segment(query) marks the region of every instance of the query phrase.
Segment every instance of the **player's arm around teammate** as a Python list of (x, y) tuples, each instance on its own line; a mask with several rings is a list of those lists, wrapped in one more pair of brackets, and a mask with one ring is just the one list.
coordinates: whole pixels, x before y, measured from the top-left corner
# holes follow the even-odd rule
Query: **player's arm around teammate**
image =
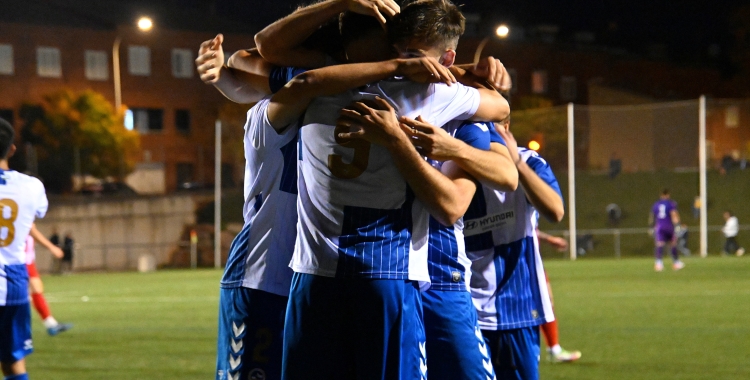
[(338, 137), (343, 139), (360, 138), (385, 147), (389, 150), (399, 171), (416, 195), (424, 204), (431, 215), (442, 224), (448, 226), (455, 224), (465, 213), (476, 190), (476, 185), (469, 175), (453, 162), (446, 162), (441, 173), (424, 160), (411, 142), (398, 120), (394, 108), (383, 99), (377, 98), (369, 104), (357, 101), (341, 111), (341, 116), (337, 122), (337, 126), (355, 131), (339, 133)]
[(557, 223), (561, 221), (564, 215), (564, 205), (561, 196), (538, 175), (535, 170), (528, 165), (519, 155), (516, 141), (509, 129), (509, 119), (501, 126), (496, 126), (497, 131), (505, 140), (512, 159), (518, 171), (519, 180), (529, 201), (539, 213), (549, 220)]
[[(262, 62), (262, 58), (252, 55), (247, 55), (244, 62), (246, 71), (224, 66), (223, 35), (219, 33), (215, 38), (202, 42), (195, 62), (198, 73), (202, 81), (207, 84), (211, 84), (228, 99), (236, 103), (247, 104), (257, 102), (263, 97), (271, 93), (268, 81), (270, 66)], [(249, 72), (249, 67), (255, 68), (257, 72)]]

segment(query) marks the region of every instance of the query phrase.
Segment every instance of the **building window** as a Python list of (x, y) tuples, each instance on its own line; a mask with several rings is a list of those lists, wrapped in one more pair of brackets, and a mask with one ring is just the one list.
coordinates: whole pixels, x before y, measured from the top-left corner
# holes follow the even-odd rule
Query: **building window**
[(543, 94), (547, 93), (548, 85), (548, 81), (547, 72), (543, 70), (535, 70), (532, 74), (532, 92), (536, 94)]
[(13, 49), (12, 45), (6, 44), (0, 44), (0, 74), (5, 75), (14, 75)]
[(62, 74), (60, 52), (59, 48), (47, 47), (37, 47), (37, 72), (40, 77), (59, 78), (63, 75)]
[(175, 125), (177, 130), (184, 133), (188, 133), (190, 130), (190, 122), (191, 122), (189, 110), (181, 109), (175, 110)]
[(130, 74), (136, 76), (150, 76), (151, 72), (150, 65), (150, 48), (143, 46), (128, 46), (128, 65)]
[(4, 119), (6, 121), (12, 126), (14, 126), (14, 115), (13, 110), (9, 109), (0, 109), (0, 118)]
[(172, 70), (174, 78), (192, 78), (194, 69), (194, 64), (192, 54), (192, 50), (186, 49), (172, 49)]
[(515, 94), (518, 90), (517, 73), (518, 72), (514, 69), (507, 69), (511, 79), (512, 85), (510, 92), (511, 94)]
[(131, 130), (134, 129), (141, 133), (159, 132), (163, 130), (163, 109), (131, 108), (127, 113), (125, 119), (126, 128)]
[(576, 78), (573, 76), (562, 76), (560, 80), (560, 97), (562, 101), (575, 101), (577, 98), (577, 87)]
[(725, 124), (726, 128), (737, 128), (739, 125), (740, 114), (740, 110), (738, 106), (727, 106), (725, 110)]
[(85, 50), (85, 75), (88, 80), (108, 80), (108, 57), (106, 52), (101, 51)]

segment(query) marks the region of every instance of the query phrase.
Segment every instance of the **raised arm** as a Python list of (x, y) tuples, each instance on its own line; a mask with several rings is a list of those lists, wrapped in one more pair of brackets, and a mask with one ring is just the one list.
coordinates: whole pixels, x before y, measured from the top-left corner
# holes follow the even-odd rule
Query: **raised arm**
[(473, 177), (492, 188), (502, 191), (514, 191), (518, 185), (518, 173), (506, 147), (498, 143), (491, 143), (489, 151), (475, 148), (458, 139), (451, 136), (443, 129), (425, 122), (420, 116), (416, 120), (405, 117), (399, 119), (404, 126), (404, 132), (411, 137), (411, 142), (415, 145), (419, 152), (432, 159), (439, 161), (453, 161)]
[(385, 16), (393, 16), (401, 10), (393, 0), (326, 0), (315, 4), (300, 8), (288, 16), (279, 20), (268, 26), (255, 35), (255, 42), (261, 56), (271, 63), (281, 66), (290, 66), (316, 68), (325, 66), (328, 60), (325, 53), (304, 48), (301, 44), (321, 26), (342, 12), (347, 10), (374, 16), (384, 25), (386, 21)]
[(448, 226), (455, 224), (465, 213), (476, 190), (476, 185), (469, 175), (452, 162), (447, 162), (443, 165), (444, 175), (424, 160), (411, 142), (409, 137), (403, 132), (393, 108), (384, 100), (377, 98), (373, 104), (367, 105), (362, 102), (356, 102), (340, 112), (341, 116), (337, 122), (337, 128), (343, 128), (347, 130), (355, 129), (354, 132), (339, 133), (338, 138), (360, 138), (387, 148), (391, 154), (397, 168), (417, 197), (425, 206), (431, 215), (442, 224)]
[(431, 82), (440, 81), (450, 85), (456, 80), (449, 71), (432, 58), (412, 58), (410, 59), (396, 59), (383, 62), (361, 63), (332, 66), (309, 71), (298, 75), (272, 97), (268, 109), (268, 117), (272, 126), (280, 133), (291, 123), (298, 119), (313, 99), (320, 96), (335, 95), (351, 89), (394, 76), (404, 76), (416, 81)]
[(518, 171), (519, 180), (530, 203), (536, 208), (539, 213), (552, 222), (560, 222), (564, 215), (564, 207), (561, 195), (539, 176), (535, 170), (526, 163), (519, 155), (516, 141), (512, 134), (503, 127), (496, 126), (497, 130), (506, 142), (508, 150), (513, 160)]
[(510, 113), (510, 107), (508, 101), (488, 83), (488, 79), (494, 78), (493, 81), (497, 81), (504, 86), (511, 86), (506, 82), (510, 79), (508, 75), (501, 75), (500, 77), (509, 79), (497, 79), (498, 75), (494, 74), (490, 77), (486, 78), (480, 77), (457, 66), (453, 66), (449, 69), (454, 75), (458, 82), (470, 87), (477, 88), (480, 95), (480, 103), (478, 108), (471, 120), (482, 121), (501, 122), (505, 120)]
[(213, 39), (205, 41), (200, 45), (198, 56), (195, 61), (197, 70), (202, 81), (207, 84), (212, 84), (228, 99), (237, 103), (247, 104), (256, 102), (270, 93), (268, 73), (252, 73), (231, 68), (224, 66), (223, 35), (219, 34)]
[(39, 243), (43, 245), (47, 249), (49, 250), (52, 255), (58, 258), (63, 258), (64, 255), (62, 250), (50, 241), (37, 229), (35, 224), (33, 223), (29, 234)]

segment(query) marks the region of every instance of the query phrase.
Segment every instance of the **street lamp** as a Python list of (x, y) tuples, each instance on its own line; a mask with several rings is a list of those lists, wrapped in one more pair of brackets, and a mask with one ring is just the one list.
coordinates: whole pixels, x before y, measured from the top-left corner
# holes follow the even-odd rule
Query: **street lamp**
[[(486, 44), (494, 37), (490, 36), (486, 36), (480, 43), (475, 51), (474, 58), (474, 65), (478, 64), (481, 57), (481, 54)], [(506, 39), (510, 32), (510, 28), (505, 24), (500, 24), (496, 29), (495, 34), (498, 38), (502, 39)]]
[[(114, 41), (112, 51), (113, 69), (115, 100), (115, 111), (118, 112), (122, 103), (122, 99), (120, 67), (120, 61), (119, 50), (122, 38), (119, 34)], [(143, 16), (137, 22), (138, 29), (144, 32), (149, 32), (153, 27), (153, 21), (148, 17)]]

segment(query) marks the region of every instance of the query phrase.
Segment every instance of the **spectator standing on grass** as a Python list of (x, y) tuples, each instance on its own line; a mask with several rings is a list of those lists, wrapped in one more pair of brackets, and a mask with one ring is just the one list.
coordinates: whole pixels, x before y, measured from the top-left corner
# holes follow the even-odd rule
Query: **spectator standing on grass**
[(61, 260), (61, 264), (60, 271), (63, 272), (68, 272), (68, 273), (72, 271), (72, 265), (74, 246), (74, 241), (71, 232), (66, 232), (64, 239), (62, 248), (63, 252), (63, 257)]
[(740, 247), (736, 239), (739, 229), (739, 223), (737, 218), (730, 210), (726, 210), (723, 215), (725, 220), (725, 224), (722, 231), (726, 239), (724, 247), (724, 254), (730, 254), (734, 253), (738, 256), (742, 256), (745, 252), (744, 248)]

